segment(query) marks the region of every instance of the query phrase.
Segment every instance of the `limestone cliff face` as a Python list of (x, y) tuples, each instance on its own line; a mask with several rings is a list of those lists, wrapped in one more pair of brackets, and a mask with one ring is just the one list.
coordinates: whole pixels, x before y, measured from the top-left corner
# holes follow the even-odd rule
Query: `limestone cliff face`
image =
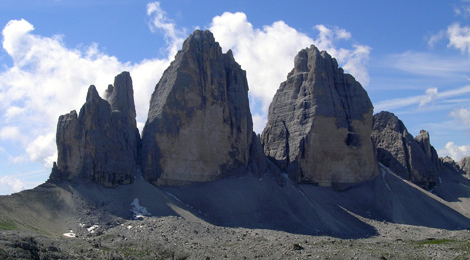
[(371, 139), (373, 106), (366, 92), (359, 83), (350, 75), (344, 73), (335, 60), (328, 53), (319, 51), (314, 45), (299, 52), (295, 59), (294, 68), (288, 75), (287, 80), (281, 84), (270, 106), (267, 125), (262, 134), (261, 139), (265, 153), (271, 159), (294, 180), (305, 183), (314, 183), (325, 186), (339, 186), (352, 184), (371, 179), (378, 174), (378, 167), (375, 155), (375, 151)]
[(418, 185), (426, 189), (430, 189), (438, 183), (440, 168), (441, 163), (435, 150), (430, 144), (429, 132), (422, 130), (419, 135), (415, 138), (408, 132), (402, 121), (397, 118), (394, 114), (384, 111), (374, 115), (372, 136), (377, 148), (377, 160), (392, 170), (404, 179), (409, 180)]
[(115, 77), (114, 86), (110, 85), (106, 93), (108, 101), (101, 98), (93, 85), (89, 88), (85, 103), (81, 109), (79, 115), (74, 111), (60, 117), (58, 122), (56, 139), (58, 150), (58, 158), (50, 177), (50, 181), (73, 179), (86, 179), (108, 187), (112, 187), (122, 184), (128, 184), (132, 182), (137, 171), (138, 153), (140, 138), (136, 125), (136, 114), (134, 103), (132, 81), (128, 72), (124, 72)]
[(142, 135), (142, 163), (143, 175), (146, 180), (156, 185), (177, 185), (215, 180), (240, 169), (245, 171), (249, 163), (250, 147), (253, 139), (252, 122), (247, 92), (248, 88), (245, 72), (235, 61), (231, 52), (223, 54), (219, 45), (215, 40), (211, 32), (197, 30), (184, 42), (182, 50), (177, 55), (156, 86), (151, 98), (148, 118)]

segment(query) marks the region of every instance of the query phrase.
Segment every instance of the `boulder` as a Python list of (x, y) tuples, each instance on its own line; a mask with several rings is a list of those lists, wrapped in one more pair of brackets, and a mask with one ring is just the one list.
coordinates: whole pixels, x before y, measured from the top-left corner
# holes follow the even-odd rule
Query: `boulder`
[(383, 111), (373, 116), (373, 128), (372, 137), (377, 149), (377, 160), (393, 171), (403, 179), (409, 180), (425, 189), (431, 189), (438, 183), (440, 170), (440, 161), (435, 150), (430, 143), (429, 133), (425, 130), (421, 130), (419, 135), (415, 138), (409, 133), (402, 121), (392, 113)]
[(134, 103), (132, 80), (128, 72), (123, 72), (115, 77), (114, 85), (109, 85), (106, 94), (107, 100), (101, 98), (93, 85), (89, 87), (85, 103), (78, 114), (74, 111), (59, 117), (56, 139), (58, 151), (58, 159), (54, 166), (49, 181), (71, 180), (78, 179), (91, 181), (107, 187), (114, 187), (121, 184), (128, 184), (132, 182), (137, 171), (138, 153), (140, 137), (136, 124), (136, 113)]
[(262, 134), (261, 139), (265, 154), (295, 181), (302, 183), (312, 183), (324, 186), (344, 187), (374, 178), (378, 173), (378, 166), (375, 156), (375, 150), (371, 139), (373, 106), (365, 90), (351, 75), (344, 73), (343, 69), (339, 68), (336, 60), (324, 51), (320, 52), (314, 45), (300, 51), (295, 58), (293, 70), (288, 74), (286, 81), (281, 84), (270, 105), (267, 125)]
[(163, 74), (152, 95), (150, 103), (148, 118), (143, 131), (142, 142), (142, 168), (144, 178), (155, 185), (178, 185), (215, 180), (227, 175), (244, 172), (248, 169), (251, 145), (253, 141), (253, 129), (248, 97), (248, 87), (245, 72), (235, 60), (230, 50), (224, 54), (210, 31), (195, 30), (185, 41), (182, 50), (177, 53), (175, 59)]

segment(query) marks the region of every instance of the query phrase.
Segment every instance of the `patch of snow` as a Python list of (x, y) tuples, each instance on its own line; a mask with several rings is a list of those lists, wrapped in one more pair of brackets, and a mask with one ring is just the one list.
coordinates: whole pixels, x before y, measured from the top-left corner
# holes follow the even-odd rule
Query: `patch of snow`
[(73, 238), (77, 237), (75, 233), (74, 234), (73, 230), (70, 230), (70, 232), (66, 233), (63, 234), (63, 236), (71, 238)]
[(132, 208), (131, 210), (133, 214), (135, 220), (141, 219), (145, 216), (151, 216), (151, 215), (147, 210), (147, 209), (139, 204), (139, 202), (138, 198), (135, 198), (133, 202), (131, 204)]
[(85, 224), (81, 223), (79, 223), (79, 225), (81, 228), (85, 227)]
[(130, 229), (128, 230), (132, 229), (132, 227), (130, 224), (128, 227), (127, 225), (127, 229)]
[(87, 227), (88, 232), (92, 233), (96, 232), (94, 231), (100, 226), (96, 225), (94, 225), (92, 226), (88, 228)]

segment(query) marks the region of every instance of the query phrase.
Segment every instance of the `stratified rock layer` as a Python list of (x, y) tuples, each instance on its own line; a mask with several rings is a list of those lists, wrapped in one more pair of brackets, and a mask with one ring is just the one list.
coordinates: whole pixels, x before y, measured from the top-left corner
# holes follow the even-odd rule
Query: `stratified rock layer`
[(372, 137), (375, 143), (377, 150), (377, 160), (392, 170), (404, 179), (409, 180), (418, 185), (426, 189), (430, 189), (436, 185), (439, 181), (440, 163), (437, 153), (430, 143), (429, 132), (422, 130), (419, 135), (415, 138), (410, 134), (402, 122), (392, 113), (384, 111), (374, 115)]
[(290, 177), (299, 182), (339, 187), (372, 179), (379, 173), (373, 145), (371, 139), (373, 106), (366, 92), (359, 83), (350, 75), (343, 72), (334, 58), (324, 51), (320, 52), (313, 44), (311, 47), (300, 51), (295, 59), (294, 68), (288, 75), (287, 80), (281, 84), (269, 108), (268, 121), (261, 138), (265, 153), (270, 158), (284, 171), (288, 172)]
[(148, 118), (143, 132), (142, 143), (142, 166), (144, 178), (155, 185), (180, 185), (195, 182), (203, 182), (218, 179), (237, 170), (246, 171), (249, 162), (250, 148), (253, 139), (252, 122), (247, 92), (248, 86), (245, 73), (235, 61), (231, 52), (223, 54), (219, 45), (215, 40), (211, 32), (197, 30), (184, 42), (182, 50), (177, 55), (156, 86), (151, 98)]
[(108, 187), (112, 187), (122, 184), (128, 184), (132, 182), (137, 171), (138, 153), (140, 138), (136, 123), (136, 113), (134, 103), (132, 81), (128, 72), (124, 72), (115, 77), (114, 86), (109, 85), (106, 94), (108, 101), (101, 98), (93, 85), (89, 87), (85, 103), (81, 109), (79, 115), (74, 111), (60, 117), (58, 122), (56, 139), (58, 150), (58, 158), (49, 180), (54, 181), (70, 179), (86, 179)]

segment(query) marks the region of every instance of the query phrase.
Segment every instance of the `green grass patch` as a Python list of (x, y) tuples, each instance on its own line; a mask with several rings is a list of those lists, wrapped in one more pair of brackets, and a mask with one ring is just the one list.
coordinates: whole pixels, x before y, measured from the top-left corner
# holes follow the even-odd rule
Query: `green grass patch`
[(434, 240), (429, 240), (421, 241), (420, 244), (425, 245), (439, 245), (455, 242), (454, 240), (448, 239), (432, 239)]
[(10, 222), (0, 222), (0, 229), (7, 230), (14, 230), (18, 228), (12, 223)]

